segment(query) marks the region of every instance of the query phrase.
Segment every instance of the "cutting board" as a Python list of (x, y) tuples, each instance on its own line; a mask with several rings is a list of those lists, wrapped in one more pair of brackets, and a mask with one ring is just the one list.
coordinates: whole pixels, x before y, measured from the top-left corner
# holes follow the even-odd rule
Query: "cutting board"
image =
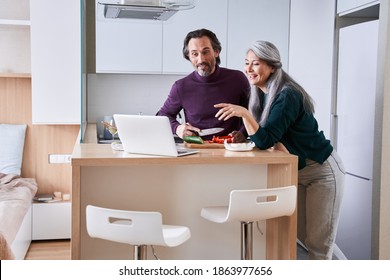
[(224, 148), (224, 144), (212, 143), (205, 143), (201, 144), (191, 143), (184, 143), (185, 147), (193, 149), (213, 149)]

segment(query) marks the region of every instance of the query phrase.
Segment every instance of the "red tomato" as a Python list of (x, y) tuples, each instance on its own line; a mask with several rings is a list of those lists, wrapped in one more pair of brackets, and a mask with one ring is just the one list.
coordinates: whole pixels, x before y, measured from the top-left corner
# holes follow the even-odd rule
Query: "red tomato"
[(213, 136), (212, 140), (209, 142), (214, 143), (223, 144), (226, 139), (228, 143), (232, 143), (233, 141), (233, 136), (229, 135), (225, 136)]

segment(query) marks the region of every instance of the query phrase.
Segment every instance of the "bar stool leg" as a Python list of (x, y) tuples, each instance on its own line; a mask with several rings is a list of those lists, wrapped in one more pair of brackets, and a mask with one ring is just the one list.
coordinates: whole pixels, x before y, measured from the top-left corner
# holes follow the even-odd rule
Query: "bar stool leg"
[(244, 260), (253, 260), (253, 222), (241, 222), (241, 259)]
[(146, 260), (147, 258), (147, 245), (135, 245), (134, 248), (134, 260)]

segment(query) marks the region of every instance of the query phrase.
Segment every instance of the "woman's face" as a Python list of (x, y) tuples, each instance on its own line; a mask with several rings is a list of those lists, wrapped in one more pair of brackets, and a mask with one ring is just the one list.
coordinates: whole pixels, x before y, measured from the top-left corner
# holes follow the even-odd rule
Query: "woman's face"
[(269, 77), (273, 72), (274, 68), (270, 66), (264, 61), (260, 59), (255, 55), (253, 51), (249, 50), (246, 57), (245, 62), (245, 72), (250, 83), (250, 84), (255, 85), (261, 89), (262, 89), (262, 91), (266, 93), (266, 87), (267, 81)]
[(193, 38), (188, 42), (189, 57), (192, 64), (196, 71), (202, 76), (208, 76), (214, 72), (216, 64), (216, 59), (219, 55), (219, 52), (215, 52), (212, 47), (210, 40), (208, 37), (205, 36), (200, 38)]

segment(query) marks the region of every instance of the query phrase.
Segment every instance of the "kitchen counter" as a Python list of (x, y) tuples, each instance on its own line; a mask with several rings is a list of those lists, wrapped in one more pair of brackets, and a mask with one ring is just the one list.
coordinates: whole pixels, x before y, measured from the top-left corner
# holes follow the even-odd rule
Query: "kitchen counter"
[[(191, 230), (191, 239), (183, 245), (173, 248), (158, 248), (158, 254), (161, 259), (240, 259), (240, 225), (235, 223), (215, 224), (200, 217), (201, 208), (205, 206), (227, 204), (230, 191), (234, 189), (257, 188), (269, 188), (297, 184), (297, 157), (275, 150), (262, 151), (257, 149), (245, 152), (235, 152), (222, 149), (200, 149), (198, 154), (177, 158), (128, 154), (124, 152), (112, 150), (109, 144), (97, 144), (95, 124), (91, 124), (87, 127), (84, 143), (76, 143), (72, 156), (72, 259), (130, 259), (132, 255), (131, 246), (90, 238), (85, 229), (85, 207), (89, 204), (104, 207), (144, 211), (161, 211), (164, 223), (170, 224), (187, 225)], [(259, 232), (255, 226), (254, 241), (254, 259), (296, 259), (296, 211), (292, 216), (279, 218), (260, 223)]]

